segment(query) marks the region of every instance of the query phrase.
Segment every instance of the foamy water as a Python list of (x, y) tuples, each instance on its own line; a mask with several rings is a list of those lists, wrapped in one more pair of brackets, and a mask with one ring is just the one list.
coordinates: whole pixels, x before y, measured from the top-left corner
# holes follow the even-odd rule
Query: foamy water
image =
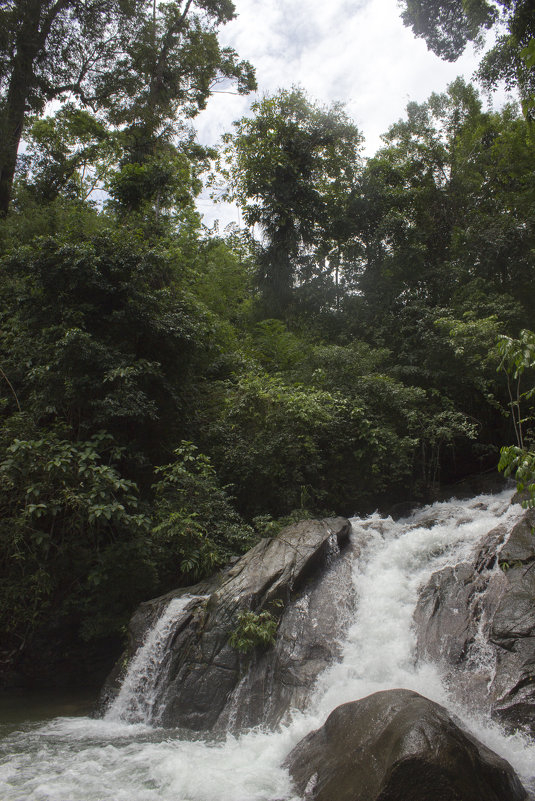
[[(321, 676), (312, 694), (308, 712), (295, 713), (290, 722), (272, 734), (258, 730), (218, 742), (190, 737), (183, 732), (155, 728), (143, 723), (127, 723), (116, 713), (101, 721), (87, 718), (58, 718), (43, 725), (29, 724), (0, 741), (0, 798), (6, 801), (276, 801), (293, 798), (289, 776), (280, 766), (288, 752), (307, 732), (318, 727), (336, 706), (380, 690), (401, 687), (415, 690), (453, 710), (482, 741), (510, 761), (525, 782), (530, 782), (535, 767), (535, 745), (518, 736), (507, 736), (481, 714), (460, 708), (448, 695), (438, 668), (429, 664), (415, 665), (415, 636), (411, 622), (419, 590), (435, 571), (469, 557), (480, 538), (500, 522), (512, 521), (522, 510), (509, 504), (510, 492), (495, 496), (483, 496), (467, 501), (442, 503), (420, 510), (409, 518), (397, 522), (377, 516), (353, 521), (354, 538), (367, 543), (354, 564), (353, 577), (357, 599), (354, 617), (343, 645), (341, 660)], [(178, 607), (167, 614), (182, 613)]]

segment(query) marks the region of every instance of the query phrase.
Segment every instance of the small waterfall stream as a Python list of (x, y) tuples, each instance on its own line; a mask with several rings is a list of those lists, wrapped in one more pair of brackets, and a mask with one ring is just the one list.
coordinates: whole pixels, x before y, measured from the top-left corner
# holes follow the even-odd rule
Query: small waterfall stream
[[(186, 598), (169, 605), (133, 661), (118, 698), (103, 719), (57, 718), (43, 724), (27, 724), (15, 731), (4, 732), (0, 744), (0, 798), (9, 801), (295, 801), (288, 775), (280, 766), (290, 749), (309, 731), (320, 726), (335, 706), (379, 690), (400, 687), (414, 690), (450, 708), (480, 740), (510, 761), (527, 786), (532, 782), (535, 771), (535, 744), (518, 735), (506, 735), (478, 710), (464, 707), (449, 694), (439, 667), (429, 663), (416, 663), (413, 614), (419, 590), (435, 571), (469, 557), (479, 539), (499, 523), (512, 523), (520, 513), (520, 507), (510, 505), (510, 493), (480, 497), (467, 501), (452, 501), (423, 508), (404, 520), (394, 521), (376, 516), (353, 520), (353, 536), (359, 555), (352, 566), (356, 600), (354, 615), (341, 648), (341, 659), (322, 674), (312, 692), (307, 711), (293, 713), (289, 722), (274, 732), (255, 730), (216, 741), (180, 730), (160, 729), (154, 723), (159, 669), (151, 663), (158, 651), (163, 654), (174, 624), (187, 609)], [(474, 670), (492, 672), (488, 649), (479, 642), (472, 655)]]
[(169, 640), (173, 637), (174, 631), (190, 604), (200, 596), (185, 595), (171, 600), (148, 633), (144, 641), (129, 664), (127, 672), (123, 680), (120, 691), (105, 713), (105, 720), (135, 723), (159, 724), (158, 689), (165, 682), (167, 673), (168, 651)]

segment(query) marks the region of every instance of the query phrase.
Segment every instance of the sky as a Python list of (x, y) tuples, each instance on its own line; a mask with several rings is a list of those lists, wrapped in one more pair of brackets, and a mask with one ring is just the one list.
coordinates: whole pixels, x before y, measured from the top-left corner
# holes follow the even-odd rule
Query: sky
[[(258, 91), (248, 97), (216, 92), (195, 122), (200, 142), (217, 145), (222, 134), (231, 130), (233, 121), (247, 115), (253, 101), (278, 90), (296, 85), (304, 89), (313, 102), (324, 105), (337, 101), (344, 102), (348, 114), (365, 136), (364, 155), (372, 155), (381, 145), (380, 136), (403, 115), (408, 101), (424, 102), (432, 92), (442, 92), (459, 74), (470, 80), (481, 57), (471, 48), (455, 63), (444, 62), (428, 50), (424, 41), (414, 37), (411, 30), (403, 25), (397, 0), (234, 0), (238, 17), (223, 27), (219, 37), (222, 45), (234, 47), (240, 57), (250, 61), (256, 69)], [(240, 224), (239, 211), (234, 207), (219, 205), (214, 207), (206, 190), (199, 199), (199, 208), (208, 224), (219, 218), (221, 228), (230, 222)]]

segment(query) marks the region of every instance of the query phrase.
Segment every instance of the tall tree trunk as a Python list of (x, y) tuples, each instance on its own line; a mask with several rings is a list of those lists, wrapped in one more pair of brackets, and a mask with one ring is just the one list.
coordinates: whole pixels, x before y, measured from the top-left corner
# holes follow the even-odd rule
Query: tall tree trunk
[(0, 216), (6, 216), (9, 208), (18, 152), (23, 129), (27, 101), (34, 74), (34, 63), (40, 47), (40, 34), (41, 0), (35, 0), (25, 6), (16, 42), (16, 48), (5, 105), (3, 109), (3, 118), (0, 129)]
[(339, 274), (341, 258), (340, 253), (341, 251), (339, 243), (337, 246), (335, 257), (335, 306), (337, 313), (339, 310)]
[(13, 75), (7, 99), (0, 146), (0, 216), (6, 216), (9, 208), (19, 146), (23, 128), (27, 91), (28, 87), (23, 82), (15, 81), (17, 76)]

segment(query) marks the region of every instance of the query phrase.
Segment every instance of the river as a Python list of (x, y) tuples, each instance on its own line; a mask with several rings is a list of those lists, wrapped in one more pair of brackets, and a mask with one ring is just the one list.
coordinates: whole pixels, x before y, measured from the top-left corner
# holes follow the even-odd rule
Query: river
[[(0, 727), (0, 798), (4, 801), (276, 801), (296, 801), (287, 772), (280, 767), (286, 755), (305, 734), (321, 725), (335, 706), (379, 690), (402, 687), (415, 690), (452, 710), (479, 739), (508, 760), (529, 788), (535, 792), (535, 744), (519, 734), (507, 735), (479, 710), (462, 707), (450, 696), (437, 665), (416, 662), (412, 618), (419, 591), (433, 572), (468, 557), (481, 537), (500, 522), (513, 521), (520, 513), (520, 507), (510, 505), (510, 491), (461, 501), (454, 500), (419, 509), (409, 517), (397, 521), (377, 515), (352, 520), (354, 537), (367, 544), (353, 564), (353, 580), (357, 599), (342, 647), (340, 661), (328, 668), (312, 689), (307, 710), (295, 713), (274, 732), (256, 730), (215, 740), (178, 730), (164, 729), (141, 722), (127, 723), (115, 712), (99, 719), (86, 714), (87, 699), (62, 700), (68, 708), (46, 706), (46, 700), (26, 707), (21, 716), (16, 697), (10, 700), (10, 711)], [(487, 672), (493, 668), (484, 659), (478, 669)]]

